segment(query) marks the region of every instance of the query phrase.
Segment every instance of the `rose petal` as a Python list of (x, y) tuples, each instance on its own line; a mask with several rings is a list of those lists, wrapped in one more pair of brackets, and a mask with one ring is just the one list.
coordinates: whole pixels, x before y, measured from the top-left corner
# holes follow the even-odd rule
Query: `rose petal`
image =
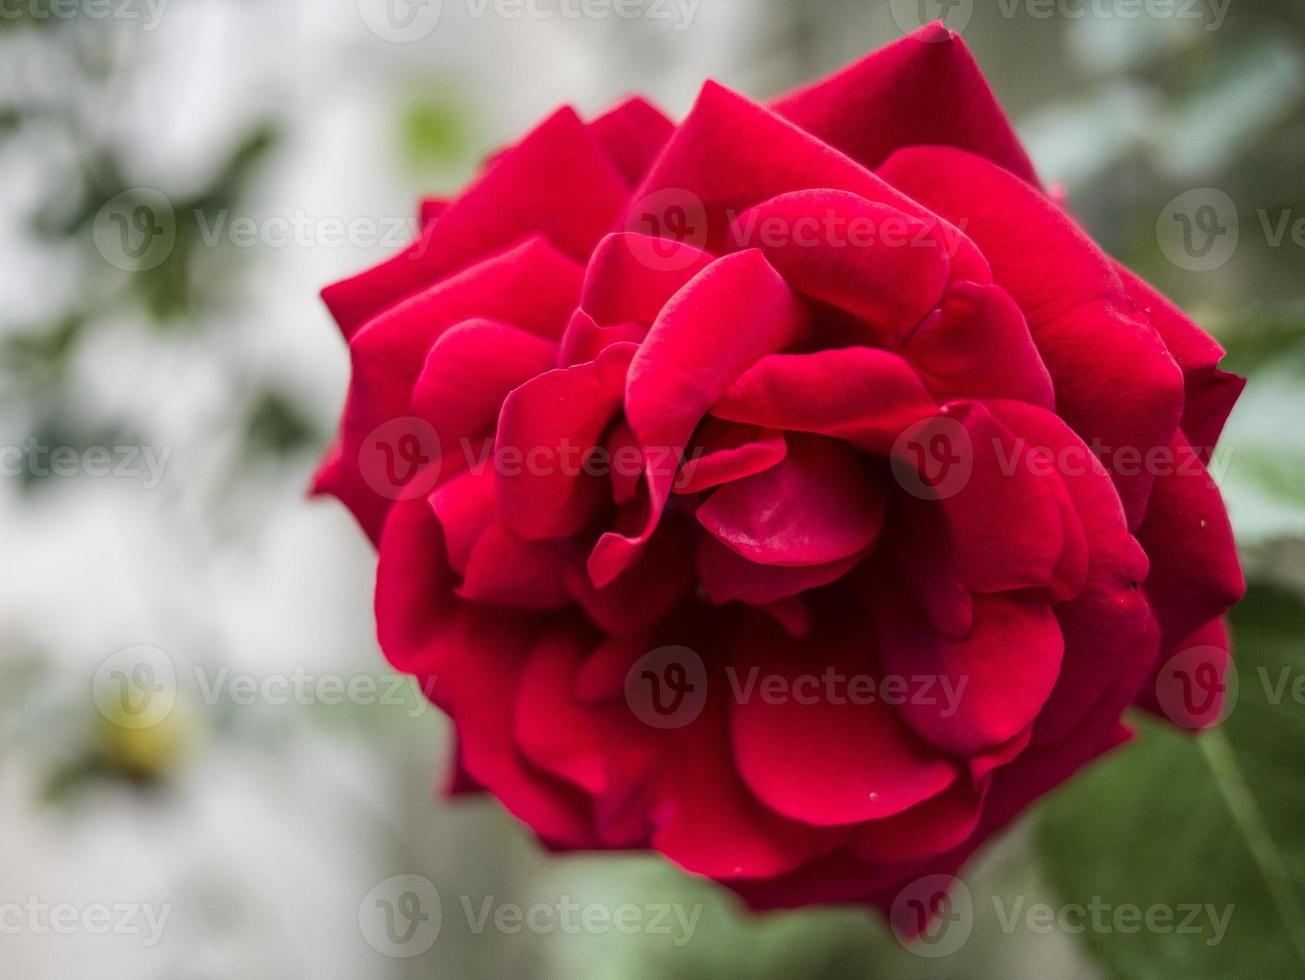
[(773, 103), (775, 111), (868, 167), (875, 168), (895, 150), (905, 146), (936, 144), (955, 146), (984, 156), (1037, 187), (1039, 182), (1028, 157), (963, 39), (936, 23), (879, 50), (832, 75), (785, 96)]
[(697, 511), (697, 519), (712, 535), (745, 558), (763, 564), (802, 566), (827, 564), (863, 552), (878, 536), (884, 521), (884, 490), (868, 473), (864, 462), (846, 445), (834, 440), (796, 435), (789, 438), (788, 455), (782, 462), (760, 473), (729, 484), (714, 492)]
[[(839, 826), (892, 816), (944, 791), (957, 777), (954, 764), (916, 739), (898, 720), (895, 710), (876, 698), (865, 704), (850, 696), (850, 679), (870, 673), (873, 660), (867, 654), (860, 631), (828, 628), (807, 641), (795, 640), (772, 626), (749, 637), (744, 649), (735, 660), (736, 679), (731, 714), (731, 732), (738, 769), (748, 787), (773, 811), (816, 826)], [(826, 697), (819, 685), (826, 672), (849, 680), (848, 690), (838, 697)], [(788, 692), (786, 697), (764, 696), (766, 678), (783, 678)], [(808, 688), (820, 694), (808, 698)]]
[(867, 450), (886, 453), (902, 430), (937, 409), (912, 369), (900, 358), (887, 352), (865, 347), (850, 347), (805, 354), (778, 354), (763, 358), (748, 371), (712, 406), (712, 414), (721, 419), (771, 428), (809, 432), (841, 438)]

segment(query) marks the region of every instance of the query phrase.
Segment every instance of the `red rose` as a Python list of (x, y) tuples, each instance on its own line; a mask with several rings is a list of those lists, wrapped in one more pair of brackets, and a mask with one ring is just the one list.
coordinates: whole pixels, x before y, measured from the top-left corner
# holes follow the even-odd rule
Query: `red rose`
[(423, 207), (424, 232), (404, 253), (323, 293), (348, 340), (354, 372), (338, 440), (316, 482), (350, 507), (380, 550), (376, 605), (380, 642), (393, 666), (416, 676), (457, 725), (457, 787), (488, 789), (554, 848), (650, 848), (765, 907), (852, 901), (888, 906), (906, 882), (954, 871), (975, 847), (1046, 791), (1126, 737), (1120, 714), (1174, 675), (1170, 657), (1198, 645), (1216, 676), (1227, 664), (1223, 613), (1244, 591), (1225, 508), (1204, 466), (1243, 382), (1219, 370), (1220, 347), (1152, 288), (1108, 259), (1046, 193), (964, 44), (936, 25), (765, 108), (710, 82), (679, 126), (637, 98), (587, 124), (565, 108), (491, 163), (459, 197)]

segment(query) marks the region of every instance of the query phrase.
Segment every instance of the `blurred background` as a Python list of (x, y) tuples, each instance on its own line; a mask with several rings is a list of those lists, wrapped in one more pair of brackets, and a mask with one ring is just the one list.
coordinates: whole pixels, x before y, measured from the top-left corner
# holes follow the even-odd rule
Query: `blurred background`
[[(442, 0), (0, 0), (0, 583), (0, 975), (30, 978), (412, 978), (1295, 977), (1305, 974), (1305, 106), (1305, 9), (1298, 0), (652, 0)], [(908, 951), (864, 912), (834, 910), (751, 917), (711, 885), (687, 879), (653, 859), (548, 856), (492, 802), (435, 800), (446, 766), (447, 725), (406, 682), (387, 673), (371, 634), (372, 552), (342, 506), (304, 499), (304, 487), (336, 420), (348, 372), (344, 344), (315, 296), (320, 286), (386, 257), (414, 232), (417, 198), (458, 188), (486, 155), (565, 101), (590, 114), (637, 90), (680, 117), (707, 76), (760, 99), (827, 72), (942, 14), (970, 43), (1047, 179), (1102, 244), (1185, 306), (1230, 348), (1232, 368), (1252, 378), (1216, 460), (1253, 588), (1237, 617), (1240, 693), (1227, 722), (1199, 741), (1142, 722), (1139, 740), (1036, 809), (966, 872), (964, 913), (941, 941)]]

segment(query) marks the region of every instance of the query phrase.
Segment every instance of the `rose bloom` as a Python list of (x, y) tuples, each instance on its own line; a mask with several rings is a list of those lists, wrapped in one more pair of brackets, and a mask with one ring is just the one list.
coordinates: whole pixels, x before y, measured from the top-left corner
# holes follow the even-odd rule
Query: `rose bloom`
[(453, 791), (491, 793), (553, 849), (649, 849), (733, 889), (757, 908), (848, 902), (887, 907), (921, 876), (947, 875), (1038, 797), (1129, 737), (1120, 715), (1139, 701), (1194, 729), (1216, 721), (1229, 641), (1222, 616), (1244, 590), (1226, 510), (1205, 465), (1244, 382), (1216, 367), (1224, 351), (1166, 299), (1104, 254), (1045, 190), (964, 43), (936, 25), (765, 107), (711, 82), (681, 124), (635, 98), (588, 122), (566, 107), (501, 154), (455, 199), (424, 203), (420, 237), (399, 255), (323, 293), (347, 340), (353, 370), (339, 435), (315, 482), (349, 507), (379, 551), (375, 610), (383, 653), (451, 717), (456, 731)]

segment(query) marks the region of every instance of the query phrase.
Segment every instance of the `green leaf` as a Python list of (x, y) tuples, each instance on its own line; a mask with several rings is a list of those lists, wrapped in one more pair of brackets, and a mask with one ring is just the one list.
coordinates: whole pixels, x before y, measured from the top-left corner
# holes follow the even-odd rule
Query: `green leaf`
[[(1064, 903), (1087, 904), (1096, 899), (1109, 908), (1102, 928), (1090, 927), (1080, 936), (1113, 975), (1121, 978), (1294, 977), (1305, 974), (1305, 789), (1298, 775), (1305, 750), (1305, 705), (1293, 697), (1292, 684), (1305, 675), (1305, 650), (1298, 641), (1305, 605), (1286, 593), (1259, 586), (1234, 615), (1239, 693), (1229, 719), (1216, 729), (1196, 737), (1150, 721), (1140, 723), (1139, 740), (1068, 785), (1042, 808), (1037, 833), (1049, 880)], [(1113, 926), (1113, 911), (1124, 906), (1173, 909), (1173, 925), (1127, 932)], [(1191, 906), (1201, 906), (1187, 929), (1179, 930)], [(1222, 935), (1211, 916), (1211, 909), (1228, 920)]]

